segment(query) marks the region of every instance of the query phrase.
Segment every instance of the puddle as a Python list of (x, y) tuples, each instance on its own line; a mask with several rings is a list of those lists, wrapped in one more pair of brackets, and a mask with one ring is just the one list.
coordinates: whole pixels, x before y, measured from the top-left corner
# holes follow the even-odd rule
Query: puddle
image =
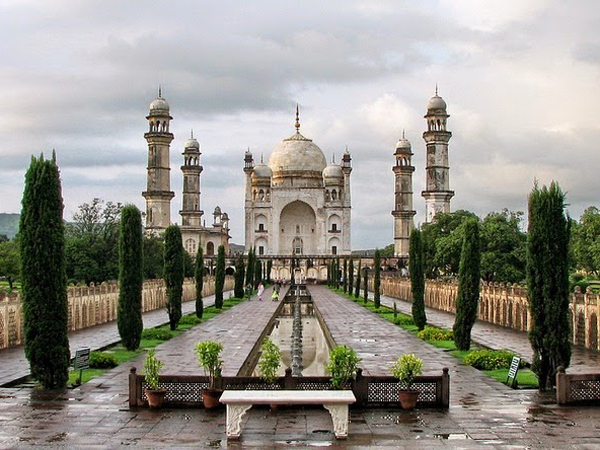
[(312, 433), (317, 434), (328, 434), (332, 432), (328, 430), (327, 430), (313, 430)]
[(437, 439), (450, 440), (463, 440), (470, 439), (472, 438), (468, 435), (464, 433), (450, 433), (446, 434), (434, 434), (433, 437)]

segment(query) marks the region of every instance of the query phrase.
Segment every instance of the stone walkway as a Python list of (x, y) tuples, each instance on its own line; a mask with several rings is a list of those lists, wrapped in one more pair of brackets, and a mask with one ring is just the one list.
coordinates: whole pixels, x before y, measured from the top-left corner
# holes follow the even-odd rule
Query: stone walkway
[[(280, 448), (293, 446), (303, 448), (398, 448), (402, 449), (477, 448), (600, 448), (600, 409), (592, 407), (560, 408), (553, 404), (551, 397), (541, 396), (535, 391), (513, 391), (454, 359), (359, 306), (321, 287), (309, 287), (337, 342), (349, 342), (360, 354), (365, 368), (371, 372), (385, 371), (388, 362), (404, 351), (413, 351), (425, 360), (426, 370), (437, 371), (446, 366), (450, 368), (451, 384), (451, 407), (447, 410), (424, 409), (408, 413), (392, 408), (352, 409), (349, 437), (346, 441), (336, 441), (332, 433), (330, 415), (321, 407), (297, 407), (281, 408), (273, 412), (266, 408), (255, 407), (250, 410), (240, 443), (226, 443), (224, 410), (211, 412), (200, 409), (168, 409), (153, 411), (143, 408), (130, 410), (127, 405), (128, 375), (131, 364), (141, 368), (143, 356), (110, 371), (77, 389), (61, 391), (47, 391), (31, 389), (0, 389), (0, 448), (25, 448), (41, 446), (52, 448), (113, 448), (130, 445), (146, 448), (188, 447), (215, 448)], [(278, 303), (252, 301), (241, 304), (158, 347), (157, 351), (165, 361), (165, 373), (177, 370), (201, 373), (195, 361), (184, 355), (192, 343), (205, 338), (229, 341), (223, 354), (228, 372), (233, 372), (241, 359), (242, 348), (249, 344), (241, 342), (235, 328), (246, 327), (246, 333), (254, 333), (271, 314)]]
[[(116, 320), (92, 327), (70, 332), (69, 339), (71, 357), (75, 357), (75, 351), (79, 348), (88, 347), (92, 350), (98, 350), (103, 349), (120, 341), (121, 339), (118, 332)], [(18, 380), (24, 379), (30, 375), (29, 363), (25, 356), (24, 345), (0, 350), (0, 387)], [(151, 328), (163, 325), (169, 322), (166, 308), (143, 313), (144, 328)], [(182, 303), (182, 311), (184, 315), (195, 311), (195, 300)], [(214, 295), (204, 298), (204, 306), (214, 306)], [(233, 291), (223, 293), (226, 299)]]

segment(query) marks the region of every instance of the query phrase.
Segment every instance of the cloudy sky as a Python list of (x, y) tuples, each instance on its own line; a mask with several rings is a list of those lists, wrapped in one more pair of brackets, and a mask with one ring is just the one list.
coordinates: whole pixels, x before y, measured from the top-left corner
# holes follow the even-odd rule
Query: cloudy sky
[(0, 212), (19, 212), (25, 174), (31, 155), (56, 149), (61, 170), (66, 219), (70, 219), (77, 206), (95, 197), (144, 207), (147, 148), (143, 135), (147, 128), (146, 114), (159, 84), (171, 106), (173, 140), (171, 152), (173, 202), (171, 215), (176, 221), (181, 204), (181, 150), (192, 128), (202, 147), (202, 209), (209, 214), (217, 204), (231, 216), (232, 242), (243, 243), (243, 155), (247, 147), (266, 160), (278, 142), (292, 134), (296, 102), (301, 107), (301, 132), (322, 148), (328, 160), (348, 147), (352, 153), (353, 245), (355, 249), (383, 246), (392, 242), (393, 175), (391, 169), (395, 144), (404, 129), (413, 146), (416, 222), (424, 222), (424, 202), (420, 195), (425, 179), (423, 139), (425, 109), (437, 83), (450, 113), (450, 187), (456, 192), (451, 209), (468, 209), (481, 215), (506, 208), (524, 211), (534, 178), (544, 184), (556, 179), (566, 191), (570, 214), (577, 218), (586, 206), (600, 206), (600, 7), (597, 0), (559, 1), (548, 0), (324, 1), (159, 1), (4, 0), (0, 2), (0, 203)]

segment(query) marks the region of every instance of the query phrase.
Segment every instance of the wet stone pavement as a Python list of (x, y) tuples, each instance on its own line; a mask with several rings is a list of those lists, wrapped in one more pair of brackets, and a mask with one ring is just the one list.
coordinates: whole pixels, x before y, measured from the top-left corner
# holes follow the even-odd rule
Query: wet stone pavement
[[(130, 410), (128, 406), (127, 377), (131, 366), (143, 367), (143, 356), (105, 373), (80, 388), (62, 391), (45, 391), (26, 388), (0, 388), (0, 448), (118, 448), (131, 445), (141, 448), (373, 448), (426, 449), (447, 448), (600, 448), (600, 407), (558, 408), (550, 396), (541, 396), (535, 391), (514, 391), (494, 381), (360, 307), (321, 287), (309, 288), (338, 343), (350, 343), (362, 355), (364, 368), (372, 373), (385, 373), (387, 364), (401, 352), (412, 351), (424, 359), (426, 371), (438, 372), (443, 366), (451, 368), (451, 407), (447, 410), (423, 409), (408, 413), (394, 408), (352, 409), (348, 440), (339, 441), (333, 436), (330, 415), (321, 407), (279, 407), (275, 412), (266, 407), (253, 407), (248, 413), (241, 441), (227, 443), (225, 436), (225, 409), (211, 412), (200, 409), (164, 409), (156, 412), (143, 408)], [(166, 373), (201, 373), (194, 358), (189, 360), (187, 350), (192, 343), (215, 336), (241, 349), (223, 355), (229, 371), (234, 371), (246, 345), (234, 330), (243, 326), (247, 335), (256, 332), (271, 315), (277, 304), (269, 301), (258, 302), (254, 300), (239, 305), (159, 347), (157, 351), (165, 361)]]

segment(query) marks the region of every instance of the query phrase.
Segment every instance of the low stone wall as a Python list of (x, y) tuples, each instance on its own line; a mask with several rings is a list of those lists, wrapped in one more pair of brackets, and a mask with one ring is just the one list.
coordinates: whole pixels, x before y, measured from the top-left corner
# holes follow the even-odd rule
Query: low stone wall
[[(491, 283), (482, 283), (480, 293), (478, 316), (479, 320), (499, 325), (521, 331), (528, 331), (531, 326), (531, 318), (526, 288), (518, 285)], [(597, 295), (589, 289), (583, 294), (577, 286), (575, 292), (570, 295), (569, 315), (570, 325), (570, 336), (573, 344), (598, 351), (598, 344), (600, 307)], [(458, 288), (458, 283), (427, 280), (425, 291), (425, 303), (428, 307), (454, 313)], [(412, 299), (409, 278), (386, 276), (381, 278), (381, 294), (408, 301)], [(373, 276), (369, 281), (369, 289), (373, 291)]]
[[(70, 331), (76, 330), (116, 320), (119, 291), (117, 282), (105, 283), (87, 286), (69, 286), (68, 291), (68, 310), (69, 314), (68, 327)], [(19, 293), (14, 292), (9, 295), (0, 292), (0, 349), (23, 344), (23, 328), (22, 305)], [(142, 311), (146, 312), (164, 308), (166, 301), (164, 280), (148, 280), (144, 282), (142, 294)], [(183, 292), (183, 302), (195, 300), (195, 283), (193, 278), (184, 279)], [(214, 276), (208, 276), (204, 278), (203, 291), (203, 296), (213, 295), (215, 291)], [(227, 276), (225, 282), (224, 291), (232, 290), (234, 282), (233, 277)]]

